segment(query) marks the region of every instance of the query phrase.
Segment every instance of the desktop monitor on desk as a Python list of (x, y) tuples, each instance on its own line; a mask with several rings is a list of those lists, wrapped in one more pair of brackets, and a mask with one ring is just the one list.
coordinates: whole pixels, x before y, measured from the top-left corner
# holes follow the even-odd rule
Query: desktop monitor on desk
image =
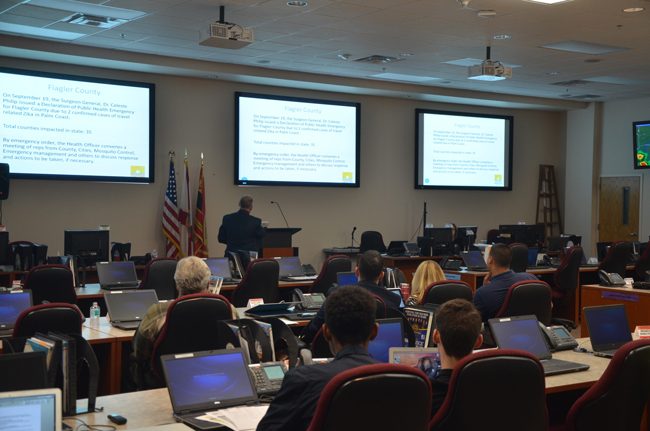
[(420, 248), (420, 251), (423, 256), (442, 256), (452, 254), (454, 253), (453, 246), (453, 235), (452, 228), (441, 227), (443, 228), (428, 227), (424, 229), (424, 236), (417, 239), (417, 243)]
[(456, 235), (455, 242), (461, 249), (461, 250), (468, 251), (476, 241), (478, 230), (478, 226), (458, 226)]
[(109, 261), (109, 230), (64, 230), (64, 254), (74, 256), (79, 259), (79, 266), (82, 267), (94, 266), (97, 262), (105, 262)]
[(499, 228), (499, 236), (505, 240), (503, 242), (508, 244), (513, 243), (523, 243), (530, 247), (539, 245), (543, 243), (545, 238), (545, 233), (544, 224), (540, 223), (536, 224), (522, 224), (500, 225)]

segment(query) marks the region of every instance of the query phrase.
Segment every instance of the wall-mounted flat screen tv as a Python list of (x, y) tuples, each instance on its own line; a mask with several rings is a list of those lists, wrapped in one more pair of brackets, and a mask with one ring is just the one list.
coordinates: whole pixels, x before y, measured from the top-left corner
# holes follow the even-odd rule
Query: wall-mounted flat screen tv
[(634, 167), (636, 169), (650, 169), (650, 120), (647, 121), (633, 122)]

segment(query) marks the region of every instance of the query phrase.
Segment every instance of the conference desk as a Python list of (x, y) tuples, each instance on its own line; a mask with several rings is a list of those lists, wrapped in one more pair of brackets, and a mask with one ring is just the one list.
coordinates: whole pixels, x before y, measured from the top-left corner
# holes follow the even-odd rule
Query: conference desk
[[(119, 430), (132, 430), (144, 427), (161, 426), (174, 423), (171, 405), (167, 389), (159, 389), (108, 396), (98, 397), (96, 405), (104, 408), (103, 412), (90, 413), (76, 416), (91, 425), (114, 425), (107, 419), (106, 415), (113, 412), (120, 414), (128, 419), (127, 424), (115, 427)], [(609, 359), (596, 357), (590, 354), (570, 351), (554, 353), (554, 358), (580, 362), (590, 365), (590, 369), (585, 371), (547, 377), (545, 391), (548, 395), (577, 390), (584, 390), (594, 384), (601, 376), (609, 363)], [(592, 348), (588, 339), (578, 339), (580, 346), (588, 349)], [(66, 418), (66, 423), (72, 426), (74, 421)], [(79, 406), (85, 406), (85, 400), (79, 401)], [(175, 425), (172, 429), (187, 429)], [(156, 428), (162, 430), (166, 428)]]
[[(624, 304), (630, 330), (632, 333), (637, 325), (650, 325), (650, 290), (635, 289), (628, 287), (608, 287), (595, 284), (581, 285), (581, 303), (583, 307), (619, 304)], [(584, 323), (581, 327), (581, 336), (585, 337), (589, 336), (588, 326)]]

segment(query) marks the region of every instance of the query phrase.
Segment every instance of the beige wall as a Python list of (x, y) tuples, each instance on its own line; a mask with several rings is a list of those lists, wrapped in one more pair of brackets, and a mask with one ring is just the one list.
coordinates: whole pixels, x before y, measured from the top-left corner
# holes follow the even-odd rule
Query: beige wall
[[(351, 228), (357, 226), (359, 234), (364, 230), (381, 230), (386, 240), (411, 238), (419, 222), (424, 201), (428, 202), (428, 221), (438, 225), (451, 221), (461, 224), (479, 224), (479, 238), (484, 238), (487, 230), (501, 223), (534, 222), (539, 164), (554, 164), (559, 183), (560, 201), (564, 202), (565, 113), (554, 112), (507, 110), (418, 102), (408, 100), (262, 87), (217, 81), (96, 69), (4, 58), (6, 66), (66, 73), (151, 82), (156, 83), (156, 183), (148, 185), (111, 184), (59, 181), (16, 180), (11, 183), (10, 199), (4, 203), (4, 220), (12, 240), (24, 239), (47, 243), (51, 254), (63, 251), (63, 229), (68, 228), (93, 228), (100, 224), (111, 225), (111, 240), (133, 242), (133, 254), (142, 254), (155, 248), (162, 253), (163, 241), (160, 226), (161, 206), (167, 179), (168, 150), (173, 149), (180, 155), (186, 147), (189, 151), (193, 190), (197, 184), (200, 152), (204, 153), (206, 162), (207, 226), (210, 254), (215, 256), (223, 254), (223, 247), (215, 241), (222, 214), (235, 210), (239, 196), (247, 192), (255, 198), (254, 214), (270, 222), (271, 226), (283, 226), (282, 218), (269, 200), (279, 200), (291, 225), (304, 228), (293, 240), (301, 248), (302, 261), (316, 263), (322, 259), (321, 248), (348, 245)], [(357, 189), (291, 187), (258, 187), (240, 188), (233, 185), (234, 115), (234, 91), (245, 91), (361, 102), (361, 187)], [(425, 108), (515, 115), (513, 192), (476, 191), (422, 191), (413, 189), (414, 143), (414, 112), (415, 108)], [(177, 163), (177, 175), (182, 172), (181, 163)]]

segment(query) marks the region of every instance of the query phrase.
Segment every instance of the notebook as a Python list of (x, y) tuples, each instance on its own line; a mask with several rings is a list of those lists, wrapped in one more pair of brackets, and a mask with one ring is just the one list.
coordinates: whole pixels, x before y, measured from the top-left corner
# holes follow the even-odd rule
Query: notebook
[(0, 293), (0, 332), (10, 331), (14, 328), (15, 322), (20, 313), (33, 305), (31, 292), (29, 289), (24, 291), (20, 291), (4, 292)]
[(625, 308), (623, 304), (588, 307), (583, 308), (585, 318), (588, 328), (593, 351), (594, 355), (611, 358), (619, 347), (632, 340), (631, 332), (629, 327)]
[(483, 256), (480, 251), (476, 250), (470, 251), (465, 251), (460, 254), (465, 266), (470, 270), (477, 271), (486, 271), (487, 267)]
[(553, 359), (550, 351), (540, 327), (537, 318), (533, 315), (527, 315), (502, 318), (495, 318), (488, 321), (490, 329), (498, 348), (524, 350), (537, 357), (540, 361), (544, 369), (545, 376), (588, 370), (589, 366), (585, 364)]
[(105, 290), (120, 289), (137, 288), (140, 282), (137, 278), (134, 261), (119, 261), (117, 262), (97, 262), (96, 266), (100, 287)]
[(106, 292), (104, 296), (110, 320), (111, 325), (125, 330), (136, 329), (139, 325), (150, 306), (158, 302), (158, 298), (155, 290), (139, 290), (116, 291)]
[(392, 319), (378, 319), (377, 322), (379, 325), (377, 336), (369, 342), (368, 351), (371, 357), (380, 362), (389, 363), (389, 349), (395, 347), (404, 347), (404, 333), (403, 320), (400, 318), (394, 318)]
[(233, 278), (231, 270), (230, 263), (229, 259), (225, 257), (221, 258), (205, 258), (204, 260), (210, 269), (212, 277), (223, 277), (223, 284), (235, 284), (242, 280)]
[(340, 286), (355, 285), (358, 283), (358, 279), (355, 273), (356, 272), (340, 272), (338, 273), (337, 274), (337, 284)]
[(0, 430), (25, 430), (58, 431), (62, 431), (62, 410), (61, 391), (57, 388), (46, 389), (4, 392), (0, 392)]
[(258, 404), (258, 396), (242, 348), (207, 351), (193, 353), (166, 355), (161, 356), (161, 362), (175, 417), (195, 429), (203, 430), (215, 428), (216, 424), (196, 419), (208, 412), (223, 408), (241, 405), (251, 405)]

